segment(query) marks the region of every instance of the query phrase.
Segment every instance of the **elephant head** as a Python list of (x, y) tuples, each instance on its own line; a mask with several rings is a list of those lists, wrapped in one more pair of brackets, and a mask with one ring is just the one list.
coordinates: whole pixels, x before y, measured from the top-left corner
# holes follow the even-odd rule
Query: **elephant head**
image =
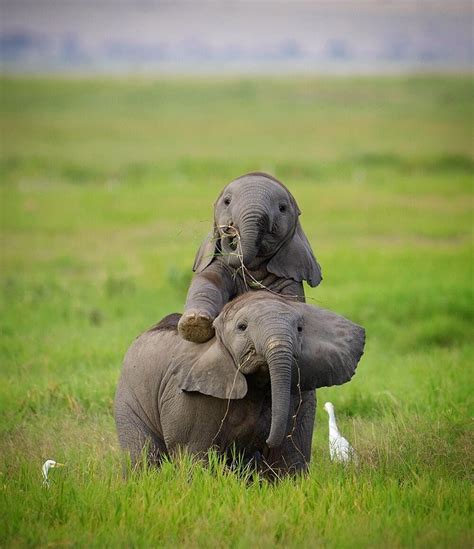
[(269, 377), (272, 403), (271, 427), (267, 440), (268, 447), (277, 447), (282, 443), (287, 426), (291, 393), (313, 390), (319, 387), (343, 384), (351, 379), (363, 352), (365, 337), (364, 329), (337, 314), (305, 304), (286, 300), (263, 291), (244, 294), (228, 304), (214, 321), (216, 336), (190, 371), (181, 386), (184, 391), (194, 391), (224, 399), (241, 399), (247, 394), (247, 376), (261, 371)]
[(253, 270), (265, 263), (268, 271), (282, 278), (293, 279), (299, 282), (305, 280), (313, 287), (318, 285), (322, 279), (321, 271), (299, 222), (300, 211), (293, 196), (283, 184), (271, 176), (260, 172), (253, 172), (240, 177), (228, 184), (220, 194), (214, 206), (214, 228), (200, 247), (194, 263), (193, 270), (199, 273), (208, 266), (217, 254), (221, 255), (230, 266), (237, 268), (243, 265), (247, 268)]

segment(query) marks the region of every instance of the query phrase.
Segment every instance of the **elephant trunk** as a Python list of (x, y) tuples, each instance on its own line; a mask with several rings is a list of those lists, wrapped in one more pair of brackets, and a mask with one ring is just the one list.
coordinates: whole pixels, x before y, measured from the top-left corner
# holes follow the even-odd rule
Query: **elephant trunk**
[(240, 218), (239, 229), (242, 258), (243, 264), (250, 267), (258, 254), (261, 240), (266, 230), (268, 230), (268, 217), (267, 213), (256, 208), (253, 210), (244, 212)]
[(271, 387), (271, 405), (272, 409), (270, 433), (266, 442), (270, 448), (278, 447), (282, 442), (286, 432), (290, 405), (291, 377), (293, 354), (292, 346), (288, 343), (275, 342), (275, 340), (268, 345), (265, 357), (269, 368)]

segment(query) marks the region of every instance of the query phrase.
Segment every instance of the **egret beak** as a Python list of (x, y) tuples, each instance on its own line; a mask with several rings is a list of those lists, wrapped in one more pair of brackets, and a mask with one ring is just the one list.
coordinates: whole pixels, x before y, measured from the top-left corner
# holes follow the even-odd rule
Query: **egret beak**
[(53, 466), (56, 467), (63, 467), (66, 465), (61, 463), (57, 463)]

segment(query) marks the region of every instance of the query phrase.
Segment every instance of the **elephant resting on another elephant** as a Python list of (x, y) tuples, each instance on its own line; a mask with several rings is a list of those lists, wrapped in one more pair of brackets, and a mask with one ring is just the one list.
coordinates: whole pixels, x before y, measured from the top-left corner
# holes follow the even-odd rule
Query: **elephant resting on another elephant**
[(182, 339), (176, 330), (180, 315), (174, 314), (166, 317), (157, 325), (138, 337), (127, 352), (115, 399), (115, 418), (121, 447), (131, 454), (132, 463), (136, 463), (145, 447), (151, 463), (159, 464), (161, 457), (183, 449), (203, 456), (211, 447), (230, 458), (237, 452), (244, 461), (260, 455), (263, 470), (284, 474), (304, 471), (309, 463), (315, 411), (315, 388), (343, 384), (351, 379), (363, 351), (365, 339), (365, 329), (329, 311), (260, 291), (244, 294), (228, 304), (214, 322), (216, 336), (205, 344), (197, 344)]
[(195, 273), (189, 289), (184, 312), (178, 324), (178, 330), (183, 338), (201, 344), (214, 336), (213, 321), (230, 300), (250, 290), (266, 288), (271, 292), (305, 302), (303, 286), (304, 279), (314, 288), (322, 281), (321, 269), (313, 254), (311, 247), (299, 221), (300, 210), (290, 191), (279, 181), (272, 176), (261, 172), (253, 172), (235, 179), (223, 189), (214, 206), (214, 228), (198, 250), (193, 267)]

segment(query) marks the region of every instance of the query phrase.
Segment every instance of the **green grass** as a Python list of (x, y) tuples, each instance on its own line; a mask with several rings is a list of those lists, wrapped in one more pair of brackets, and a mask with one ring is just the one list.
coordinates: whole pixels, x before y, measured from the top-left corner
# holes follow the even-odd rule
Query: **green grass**
[[(3, 79), (0, 84), (1, 142), (0, 431), (0, 487), (0, 546), (242, 547), (472, 547), (472, 394), (473, 286), (472, 253), (473, 85), (468, 77), (390, 77), (384, 78), (265, 79), (259, 80), (103, 80)], [(302, 223), (325, 273), (321, 287), (306, 290), (312, 301), (346, 315), (367, 328), (367, 349), (355, 378), (345, 386), (320, 390), (310, 476), (277, 484), (250, 483), (226, 472), (217, 461), (208, 471), (187, 458), (123, 482), (111, 407), (123, 354), (133, 337), (169, 312), (182, 310), (194, 254), (211, 225), (212, 203), (225, 183), (244, 172), (258, 169), (272, 172), (291, 188), (303, 212)], [(321, 406), (327, 399), (335, 403), (341, 429), (361, 454), (361, 467), (344, 469), (329, 462), (327, 446), (327, 420)], [(47, 457), (66, 462), (67, 467), (51, 471), (51, 490), (41, 487), (40, 466)]]

